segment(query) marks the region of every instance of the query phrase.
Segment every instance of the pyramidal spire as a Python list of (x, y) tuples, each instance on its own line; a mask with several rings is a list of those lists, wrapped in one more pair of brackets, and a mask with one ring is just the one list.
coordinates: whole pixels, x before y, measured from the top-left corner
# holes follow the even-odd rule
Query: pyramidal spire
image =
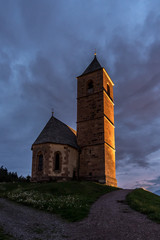
[(93, 72), (102, 68), (102, 67), (98, 61), (96, 56), (96, 52), (95, 50), (94, 57), (94, 58), (90, 64), (83, 73), (83, 74), (81, 75), (86, 74)]

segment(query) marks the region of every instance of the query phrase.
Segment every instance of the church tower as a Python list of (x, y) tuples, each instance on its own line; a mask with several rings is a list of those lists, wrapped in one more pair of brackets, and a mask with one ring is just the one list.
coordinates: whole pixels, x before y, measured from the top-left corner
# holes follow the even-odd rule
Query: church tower
[(97, 59), (96, 54), (93, 60), (83, 73), (83, 74), (77, 77), (77, 138), (78, 144), (80, 148), (79, 167), (79, 175), (80, 179), (85, 179), (95, 181), (102, 183), (106, 183), (108, 185), (117, 186), (116, 174), (115, 167), (115, 138), (114, 115), (113, 88), (114, 84), (106, 71), (100, 64)]

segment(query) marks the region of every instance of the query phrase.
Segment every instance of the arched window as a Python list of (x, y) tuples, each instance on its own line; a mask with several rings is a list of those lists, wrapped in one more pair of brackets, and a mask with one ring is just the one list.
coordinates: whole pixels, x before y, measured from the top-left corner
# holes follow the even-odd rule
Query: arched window
[(88, 94), (93, 93), (94, 89), (93, 85), (93, 81), (91, 80), (88, 82), (87, 89)]
[(109, 97), (110, 95), (110, 87), (108, 83), (107, 85), (107, 91)]
[(58, 151), (55, 155), (55, 166), (54, 170), (60, 170), (60, 155)]
[(43, 155), (41, 153), (38, 157), (38, 171), (42, 171), (43, 169)]

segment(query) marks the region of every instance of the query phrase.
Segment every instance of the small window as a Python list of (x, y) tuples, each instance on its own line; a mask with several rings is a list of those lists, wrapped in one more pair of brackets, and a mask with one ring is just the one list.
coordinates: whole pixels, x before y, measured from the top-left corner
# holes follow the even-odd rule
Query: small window
[(60, 154), (58, 153), (56, 153), (55, 158), (55, 170), (60, 170)]
[(41, 153), (38, 158), (38, 171), (42, 171), (43, 169), (43, 155)]
[(107, 83), (107, 91), (109, 97), (110, 95), (110, 87)]
[(94, 90), (93, 85), (93, 81), (91, 81), (93, 80), (89, 81), (87, 88), (88, 95), (89, 94), (93, 93)]

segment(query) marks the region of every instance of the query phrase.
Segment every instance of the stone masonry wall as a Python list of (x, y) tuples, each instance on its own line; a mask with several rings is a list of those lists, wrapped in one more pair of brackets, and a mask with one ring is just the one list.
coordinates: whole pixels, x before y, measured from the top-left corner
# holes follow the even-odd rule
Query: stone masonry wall
[(113, 93), (113, 85), (109, 79), (109, 78), (106, 74), (104, 70), (103, 73), (103, 86), (106, 91), (107, 91), (107, 83), (109, 85), (110, 89), (110, 97), (112, 100), (113, 101), (114, 100)]
[[(78, 144), (81, 148), (80, 161), (80, 170), (79, 174), (81, 179), (85, 179), (99, 181), (104, 182), (105, 180), (104, 145), (104, 135), (103, 102), (103, 71), (102, 69), (92, 73), (82, 76), (78, 78), (77, 111), (77, 136)], [(87, 90), (89, 80), (93, 82), (93, 92), (88, 94)]]
[(104, 141), (104, 136), (103, 127), (104, 125), (103, 118), (99, 118), (97, 119), (93, 119), (88, 121), (80, 122), (78, 125), (77, 131), (78, 141), (79, 146), (83, 146), (103, 143)]
[(114, 105), (113, 103), (110, 99), (106, 93), (107, 92), (103, 92), (103, 102), (104, 110), (103, 108), (104, 114), (114, 125)]
[(80, 157), (80, 178), (83, 179), (83, 178), (89, 180), (99, 180), (102, 182), (104, 182), (105, 172), (105, 168), (101, 166), (104, 166), (104, 145), (102, 144), (100, 145), (93, 145), (82, 148), (82, 151)]
[[(113, 84), (109, 77), (103, 68), (94, 72), (79, 77), (77, 87), (77, 134), (78, 144), (81, 148), (80, 161), (80, 170), (79, 174), (81, 179), (86, 179), (95, 181), (106, 182), (106, 184), (116, 186), (117, 184), (115, 176), (115, 150), (114, 117), (113, 89)], [(93, 85), (93, 92), (87, 92), (88, 81), (92, 81)], [(108, 95), (107, 88), (108, 83), (110, 90), (110, 95)]]
[[(73, 176), (73, 171), (77, 171), (78, 151), (70, 146), (58, 144), (53, 144), (45, 143), (47, 144), (43, 144), (35, 145), (34, 144), (33, 149), (32, 170), (32, 181), (44, 181), (62, 179), (71, 179)], [(43, 171), (38, 171), (38, 157), (37, 157), (40, 152), (43, 156)], [(55, 170), (55, 153), (58, 152), (60, 156), (60, 170)]]
[(115, 129), (113, 125), (104, 117), (104, 141), (110, 145), (111, 147), (115, 149)]
[(114, 186), (117, 186), (116, 176), (115, 169), (116, 165), (115, 167), (115, 150), (114, 150), (111, 148), (106, 144), (104, 145), (105, 149), (105, 170), (106, 180), (106, 184)]
[[(103, 78), (103, 72), (102, 70), (98, 70), (98, 71), (85, 75), (78, 77), (77, 92), (77, 99), (81, 98), (79, 97), (83, 97), (87, 95), (88, 95), (87, 90), (87, 86), (89, 81), (92, 80), (94, 85), (94, 93), (101, 91), (102, 91), (103, 85), (102, 76)], [(78, 114), (78, 111), (77, 112)]]

